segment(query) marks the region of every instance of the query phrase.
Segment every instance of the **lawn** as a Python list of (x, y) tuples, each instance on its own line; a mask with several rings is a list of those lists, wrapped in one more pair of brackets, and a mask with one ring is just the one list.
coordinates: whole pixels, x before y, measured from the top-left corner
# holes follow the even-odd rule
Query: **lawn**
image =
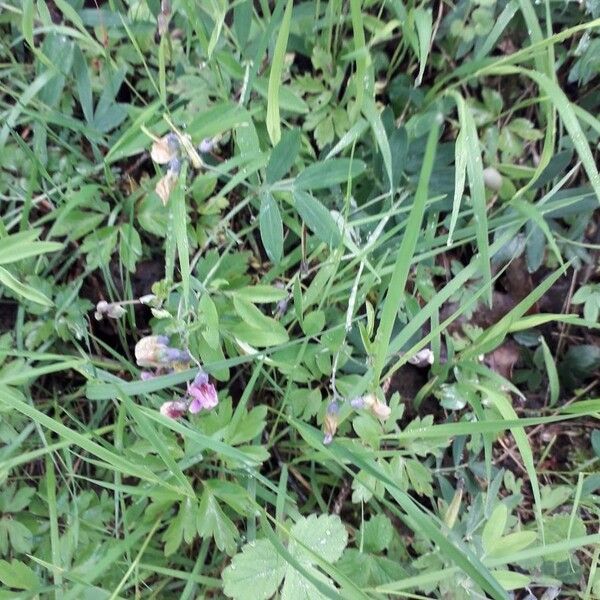
[(3, 0), (0, 11), (0, 600), (206, 599), (289, 600), (418, 598), (551, 600), (600, 598), (600, 173), (600, 3), (596, 0), (453, 0), (417, 3), (410, 0)]

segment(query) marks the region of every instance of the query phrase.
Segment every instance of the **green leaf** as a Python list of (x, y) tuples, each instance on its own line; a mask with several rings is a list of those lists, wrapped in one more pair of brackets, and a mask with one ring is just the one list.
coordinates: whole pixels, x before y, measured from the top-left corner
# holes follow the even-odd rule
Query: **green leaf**
[(386, 550), (389, 546), (393, 537), (394, 529), (389, 518), (381, 513), (372, 517), (364, 523), (362, 528), (364, 548), (366, 552), (370, 552), (377, 553)]
[[(578, 516), (574, 517), (572, 525), (570, 515), (564, 514), (560, 514), (545, 518), (545, 522), (546, 544), (559, 543), (569, 539), (582, 537), (586, 535), (586, 526), (582, 519)], [(570, 560), (571, 554), (568, 549), (547, 554), (545, 558), (550, 561), (555, 562), (560, 562)]]
[(308, 193), (300, 190), (294, 190), (294, 206), (307, 226), (312, 230), (319, 239), (332, 247), (337, 246), (341, 241), (341, 234), (338, 226), (328, 210), (316, 199)]
[(512, 571), (498, 569), (491, 571), (492, 574), (505, 590), (509, 591), (526, 587), (531, 583), (532, 579), (530, 576)]
[(314, 558), (306, 548), (328, 562), (335, 562), (340, 558), (348, 541), (348, 534), (338, 515), (312, 515), (307, 518), (300, 519), (291, 529), (292, 538), (289, 548), (295, 557), (314, 563)]
[(25, 525), (13, 518), (6, 521), (6, 527), (10, 541), (10, 543), (14, 551), (20, 553), (27, 553), (31, 551), (33, 544), (33, 536), (30, 530)]
[(342, 183), (358, 176), (366, 169), (365, 163), (360, 160), (340, 158), (338, 159), (332, 159), (312, 164), (299, 174), (296, 178), (294, 185), (295, 189), (321, 189), (330, 187), (336, 184)]
[(324, 329), (325, 323), (325, 313), (320, 310), (312, 311), (306, 314), (304, 317), (302, 325), (302, 329), (305, 335), (310, 336), (315, 336)]
[(244, 287), (229, 291), (227, 292), (232, 296), (236, 296), (253, 303), (268, 303), (277, 302), (288, 297), (288, 293), (283, 289), (267, 285), (259, 284), (257, 285)]
[(261, 201), (259, 217), (259, 224), (262, 241), (266, 252), (270, 260), (274, 263), (279, 263), (282, 257), (283, 249), (283, 224), (278, 206), (274, 198), (268, 191), (261, 195)]
[(540, 336), (540, 341), (542, 348), (545, 366), (548, 377), (550, 396), (550, 405), (554, 406), (559, 399), (560, 387), (558, 372), (551, 352), (544, 338)]
[(0, 560), (0, 582), (11, 588), (23, 590), (33, 590), (39, 586), (39, 581), (38, 577), (33, 570), (24, 563), (13, 558), (10, 564), (4, 560)]
[(433, 22), (431, 9), (416, 8), (413, 14), (419, 45), (419, 71), (415, 83), (415, 87), (421, 84), (425, 69), (431, 43), (432, 30)]
[(214, 302), (208, 293), (204, 291), (198, 303), (198, 312), (199, 320), (203, 325), (204, 327), (202, 331), (204, 338), (209, 346), (214, 349), (218, 348), (220, 339), (219, 328), (219, 316)]
[(122, 263), (131, 273), (135, 272), (137, 263), (142, 254), (142, 246), (140, 237), (138, 233), (132, 225), (126, 223), (121, 225), (120, 230), (120, 248), (119, 252)]
[(494, 557), (496, 558), (510, 555), (524, 549), (532, 544), (537, 538), (536, 532), (530, 531), (521, 531), (509, 534), (497, 540), (488, 554), (489, 557)]
[(501, 537), (506, 526), (508, 515), (508, 510), (505, 504), (499, 503), (494, 509), (483, 529), (482, 536), (482, 542), (485, 553), (488, 554), (493, 550), (494, 546)]
[(4, 267), (0, 267), (0, 282), (16, 294), (23, 297), (28, 300), (47, 307), (52, 307), (54, 304), (50, 299), (41, 292), (19, 281), (8, 271)]
[(279, 141), (272, 151), (266, 169), (266, 179), (268, 183), (273, 183), (279, 180), (286, 175), (294, 163), (300, 149), (300, 130), (296, 129), (292, 129), (284, 132)]
[(222, 577), (224, 585), (223, 591), (228, 596), (237, 600), (265, 600), (274, 595), (282, 581), (286, 571), (286, 563), (268, 540), (261, 539), (247, 544), (242, 548), (242, 552), (236, 555), (229, 566), (223, 572)]
[(293, 4), (293, 0), (288, 1), (279, 30), (275, 46), (269, 79), (267, 105), (266, 126), (271, 142), (275, 146), (280, 141), (281, 135), (279, 105), (279, 90), (281, 83), (281, 76), (283, 68), (289, 33)]
[(233, 523), (225, 514), (211, 491), (207, 488), (203, 493), (198, 512), (196, 521), (198, 534), (202, 537), (213, 537), (218, 548), (230, 555), (234, 554), (237, 547), (236, 542), (238, 535), (237, 529)]
[(36, 241), (40, 233), (40, 229), (33, 229), (10, 235), (0, 240), (0, 265), (13, 263), (23, 259), (54, 251), (62, 250), (64, 244), (56, 242), (42, 242)]

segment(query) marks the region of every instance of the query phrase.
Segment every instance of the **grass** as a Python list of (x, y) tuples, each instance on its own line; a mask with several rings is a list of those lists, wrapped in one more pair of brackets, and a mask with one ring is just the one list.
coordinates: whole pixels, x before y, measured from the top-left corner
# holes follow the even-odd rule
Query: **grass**
[[(553, 597), (598, 598), (599, 362), (594, 286), (598, 283), (598, 63), (600, 15), (593, 5), (467, 0), (449, 3), (240, 1), (233, 3), (57, 0), (53, 3), (7, 0), (0, 15), (0, 165), (0, 583), (0, 598), (398, 598)], [(191, 414), (192, 398), (204, 408)]]

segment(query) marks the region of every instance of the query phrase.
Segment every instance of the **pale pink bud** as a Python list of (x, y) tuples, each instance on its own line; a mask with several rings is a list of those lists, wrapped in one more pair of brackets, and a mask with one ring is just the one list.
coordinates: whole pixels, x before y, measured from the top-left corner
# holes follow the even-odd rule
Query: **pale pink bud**
[(161, 414), (169, 418), (175, 419), (179, 418), (184, 415), (187, 409), (187, 404), (182, 401), (167, 401), (162, 404), (160, 408)]

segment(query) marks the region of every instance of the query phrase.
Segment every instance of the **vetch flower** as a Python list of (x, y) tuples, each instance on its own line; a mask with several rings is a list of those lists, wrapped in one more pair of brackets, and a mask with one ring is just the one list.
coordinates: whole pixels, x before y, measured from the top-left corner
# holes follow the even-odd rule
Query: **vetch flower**
[(169, 162), (169, 167), (166, 173), (157, 183), (155, 187), (155, 191), (162, 201), (163, 205), (167, 204), (171, 194), (177, 183), (179, 173), (181, 165), (181, 161), (176, 157)]
[(351, 406), (356, 409), (368, 408), (373, 415), (382, 420), (386, 420), (391, 414), (391, 408), (379, 400), (375, 394), (370, 393), (363, 396), (351, 400)]
[(94, 315), (95, 319), (99, 321), (103, 319), (104, 316), (114, 319), (118, 319), (126, 313), (126, 309), (118, 303), (109, 303), (106, 301), (102, 300), (97, 303), (96, 308)]
[(192, 399), (189, 405), (189, 410), (193, 415), (203, 410), (209, 410), (217, 406), (218, 402), (217, 392), (215, 386), (210, 382), (207, 373), (201, 372), (196, 377), (191, 385), (188, 385), (187, 393)]
[(178, 136), (172, 132), (153, 142), (151, 152), (151, 156), (154, 162), (158, 164), (164, 164), (168, 163), (177, 157), (179, 153), (180, 147)]
[(178, 362), (186, 363), (190, 361), (190, 356), (187, 351), (174, 348), (168, 346), (169, 340), (167, 336), (147, 336), (141, 339), (135, 346), (135, 355), (138, 366), (144, 367), (157, 368), (168, 366)]
[(161, 414), (165, 416), (170, 418), (175, 419), (179, 418), (184, 415), (187, 409), (187, 403), (183, 401), (179, 400), (180, 401), (169, 401), (165, 402), (161, 405), (160, 410)]
[(323, 423), (324, 427), (324, 434), (323, 445), (329, 445), (332, 441), (337, 430), (339, 422), (339, 403), (333, 400), (327, 407), (327, 408)]

